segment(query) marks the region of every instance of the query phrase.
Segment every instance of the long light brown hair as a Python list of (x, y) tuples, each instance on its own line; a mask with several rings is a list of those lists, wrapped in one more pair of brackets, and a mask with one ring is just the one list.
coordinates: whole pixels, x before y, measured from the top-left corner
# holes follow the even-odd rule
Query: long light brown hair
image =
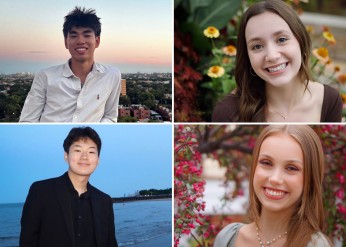
[(306, 89), (310, 78), (308, 62), (311, 49), (311, 39), (305, 27), (293, 9), (282, 1), (280, 0), (268, 0), (251, 5), (243, 16), (239, 29), (237, 43), (237, 49), (235, 73), (235, 77), (237, 84), (236, 94), (240, 99), (239, 118), (235, 121), (244, 122), (265, 122), (266, 101), (265, 88), (265, 81), (258, 76), (251, 76), (250, 71), (251, 65), (248, 54), (245, 34), (245, 30), (248, 22), (251, 17), (267, 12), (271, 12), (278, 15), (287, 23), (298, 42), (300, 47), (302, 63), (298, 75), (305, 84)]
[(250, 207), (249, 211), (251, 220), (255, 221), (258, 224), (262, 206), (254, 190), (253, 184), (256, 167), (261, 146), (264, 140), (269, 137), (281, 133), (286, 134), (293, 138), (301, 147), (303, 154), (303, 190), (301, 198), (297, 202), (289, 222), (287, 240), (284, 246), (306, 247), (311, 238), (312, 234), (322, 231), (324, 222), (324, 214), (322, 196), (323, 189), (322, 184), (324, 173), (324, 156), (322, 146), (319, 138), (313, 129), (306, 125), (270, 125), (261, 132), (256, 142), (253, 153), (252, 166), (250, 172), (250, 186), (249, 190), (250, 202)]

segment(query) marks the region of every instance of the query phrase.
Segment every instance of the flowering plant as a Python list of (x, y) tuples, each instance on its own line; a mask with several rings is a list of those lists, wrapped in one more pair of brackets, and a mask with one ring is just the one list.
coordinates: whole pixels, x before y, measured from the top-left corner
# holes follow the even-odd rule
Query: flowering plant
[[(327, 26), (324, 26), (320, 32), (316, 31), (316, 34), (312, 26), (307, 26), (307, 30), (312, 37), (312, 39), (315, 44), (312, 52), (313, 56), (311, 58), (311, 72), (315, 80), (323, 83), (330, 84), (338, 88), (344, 103), (344, 108), (345, 108), (346, 104), (346, 75), (341, 69), (339, 65), (335, 64), (329, 55), (329, 47), (336, 44), (335, 38), (333, 34)], [(343, 117), (346, 117), (346, 113), (345, 109), (343, 111)]]
[[(209, 217), (203, 214), (205, 204), (203, 200), (204, 182), (201, 163), (205, 157), (209, 156), (219, 161), (220, 166), (227, 168), (226, 177), (226, 182), (231, 180), (236, 182), (236, 189), (232, 195), (225, 195), (222, 200), (232, 201), (234, 197), (243, 193), (240, 185), (242, 181), (248, 180), (248, 166), (255, 141), (263, 126), (216, 126), (194, 126), (187, 125), (183, 126), (175, 126), (175, 140), (174, 147), (175, 153), (174, 176), (175, 191), (174, 196), (175, 202), (174, 231), (175, 247), (179, 246), (179, 238), (185, 234), (193, 236), (199, 246), (209, 246), (222, 227), (221, 222), (213, 223)], [(331, 237), (343, 239), (343, 246), (346, 246), (346, 208), (345, 191), (346, 165), (346, 125), (321, 125), (312, 126), (321, 139), (325, 155), (325, 172), (323, 201), (326, 212), (326, 227), (323, 231)], [(225, 221), (230, 220), (230, 216), (221, 216), (220, 220)]]
[[(181, 37), (187, 41), (190, 46), (184, 48), (176, 44), (181, 44), (181, 40), (175, 40), (175, 51), (192, 51), (195, 53), (186, 54), (185, 61), (193, 61), (193, 65), (190, 63), (181, 62), (181, 57), (175, 54), (175, 86), (180, 86), (175, 89), (175, 101), (176, 121), (187, 121), (194, 122), (203, 120), (210, 121), (212, 109), (217, 102), (235, 88), (236, 84), (234, 76), (235, 58), (237, 50), (235, 46), (237, 35), (239, 21), (244, 11), (254, 0), (241, 1), (233, 0), (232, 7), (226, 17), (222, 13), (209, 18), (206, 11), (197, 11), (205, 8), (210, 8), (210, 13), (215, 13), (216, 9), (226, 9), (220, 8), (222, 0), (212, 1), (212, 6), (200, 6), (192, 0), (175, 0), (177, 12), (174, 13), (183, 13), (188, 16), (187, 21), (195, 21), (195, 25), (184, 26), (175, 31), (178, 35), (181, 30), (185, 31)], [(341, 71), (340, 66), (334, 63), (330, 58), (328, 49), (336, 43), (335, 37), (329, 29), (325, 28), (320, 32), (314, 32), (311, 26), (306, 27), (313, 41), (314, 46), (310, 69), (314, 80), (334, 86), (338, 88), (342, 97), (346, 108), (346, 73)], [(303, 12), (299, 2), (309, 2), (306, 0), (286, 0), (299, 14)], [(191, 9), (196, 11), (192, 13), (182, 11), (179, 7), (185, 4), (190, 1)], [(182, 24), (182, 21), (178, 20), (176, 24)], [(179, 18), (179, 14), (175, 14), (175, 18)], [(179, 93), (185, 89), (184, 95)], [(346, 109), (343, 114), (346, 118)], [(202, 16), (196, 16), (198, 12)], [(191, 71), (185, 68), (193, 68)]]

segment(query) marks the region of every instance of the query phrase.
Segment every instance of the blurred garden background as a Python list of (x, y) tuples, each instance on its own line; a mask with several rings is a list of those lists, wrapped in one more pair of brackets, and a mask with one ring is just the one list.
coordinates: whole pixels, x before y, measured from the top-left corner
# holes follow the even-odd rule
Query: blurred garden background
[[(257, 125), (174, 125), (174, 247), (203, 247), (212, 246), (216, 234), (226, 225), (232, 222), (239, 222), (248, 223), (248, 194), (249, 166), (253, 149), (258, 135), (265, 126)], [(336, 247), (346, 247), (346, 209), (345, 188), (346, 166), (346, 125), (316, 125), (312, 127), (320, 138), (323, 146), (325, 157), (325, 168), (323, 201), (326, 215), (324, 232), (332, 239)]]
[[(176, 122), (210, 122), (212, 111), (216, 103), (236, 87), (233, 73), (235, 61), (237, 30), (242, 14), (247, 7), (257, 1), (253, 0), (206, 0), (202, 1), (194, 0), (174, 0), (174, 117)], [(310, 62), (311, 70), (314, 80), (330, 85), (338, 89), (343, 99), (344, 104), (343, 121), (345, 120), (346, 110), (346, 0), (284, 0), (297, 11), (311, 36), (313, 44), (313, 49)]]

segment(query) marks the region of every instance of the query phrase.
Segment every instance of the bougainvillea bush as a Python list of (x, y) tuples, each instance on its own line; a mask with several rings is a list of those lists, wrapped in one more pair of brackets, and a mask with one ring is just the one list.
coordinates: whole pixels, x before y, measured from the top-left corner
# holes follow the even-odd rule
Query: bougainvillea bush
[[(238, 126), (232, 125), (213, 126), (177, 125), (174, 132), (174, 162), (174, 199), (175, 203), (174, 224), (174, 237), (175, 247), (179, 246), (181, 236), (188, 235), (193, 239), (193, 246), (211, 246), (216, 235), (221, 228), (219, 223), (211, 222), (209, 217), (203, 214), (206, 203), (203, 199), (203, 195), (205, 182), (202, 176), (202, 161), (207, 157), (212, 157), (219, 161), (220, 166), (227, 167), (226, 180), (235, 181), (236, 187), (235, 192), (231, 195), (226, 195), (222, 200), (231, 200), (236, 196), (243, 193), (240, 185), (242, 181), (247, 180), (249, 171), (248, 166), (255, 141), (263, 126), (242, 125)], [(346, 211), (345, 188), (346, 166), (346, 125), (320, 125), (312, 127), (320, 137), (324, 148), (326, 169), (324, 183), (324, 207), (326, 211), (326, 228), (324, 232), (332, 238), (343, 240), (343, 246), (346, 246)], [(228, 220), (229, 216), (222, 216), (221, 219)]]

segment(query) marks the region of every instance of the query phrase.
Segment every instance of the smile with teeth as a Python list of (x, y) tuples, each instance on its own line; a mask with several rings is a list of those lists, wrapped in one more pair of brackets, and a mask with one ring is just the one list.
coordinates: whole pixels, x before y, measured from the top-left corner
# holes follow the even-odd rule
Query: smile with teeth
[(281, 198), (287, 194), (287, 192), (276, 190), (271, 189), (267, 188), (264, 188), (266, 194), (272, 197)]
[(282, 63), (284, 64), (281, 64), (275, 67), (267, 68), (267, 72), (268, 71), (271, 73), (280, 71), (286, 68), (287, 67), (287, 63)]
[(85, 48), (76, 48), (77, 51), (85, 51), (87, 49)]

